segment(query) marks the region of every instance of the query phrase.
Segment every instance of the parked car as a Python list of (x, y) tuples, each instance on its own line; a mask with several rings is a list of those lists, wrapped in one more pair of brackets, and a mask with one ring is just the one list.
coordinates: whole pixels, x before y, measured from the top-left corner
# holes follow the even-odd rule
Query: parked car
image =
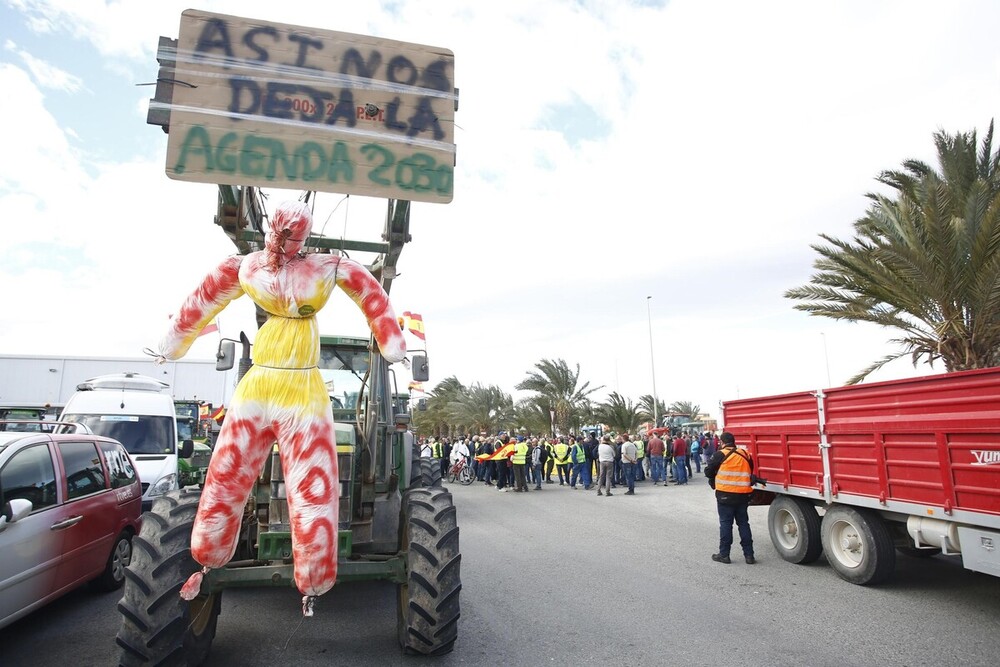
[(132, 537), (139, 531), (142, 489), (131, 457), (118, 441), (90, 433), (88, 429), (73, 426), (78, 432), (59, 433), (0, 431), (0, 570), (0, 629), (88, 581), (101, 590), (114, 590), (124, 584), (124, 572), (132, 557)]

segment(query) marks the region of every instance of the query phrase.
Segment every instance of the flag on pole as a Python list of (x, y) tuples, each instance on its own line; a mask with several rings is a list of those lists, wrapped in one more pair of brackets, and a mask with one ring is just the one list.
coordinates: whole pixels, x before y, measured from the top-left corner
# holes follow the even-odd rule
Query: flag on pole
[(219, 422), (224, 418), (226, 411), (224, 405), (218, 408), (211, 416), (212, 419)]
[(424, 393), (423, 383), (418, 381), (411, 381), (408, 386), (410, 390), (422, 393)]
[(425, 337), (424, 323), (420, 314), (412, 313), (409, 310), (403, 313), (408, 328), (413, 335), (422, 340), (426, 340)]
[(199, 334), (199, 337), (205, 335), (215, 332), (219, 330), (217, 319), (213, 319), (210, 323), (203, 328)]
[(210, 405), (206, 403), (199, 406), (199, 419), (210, 419)]

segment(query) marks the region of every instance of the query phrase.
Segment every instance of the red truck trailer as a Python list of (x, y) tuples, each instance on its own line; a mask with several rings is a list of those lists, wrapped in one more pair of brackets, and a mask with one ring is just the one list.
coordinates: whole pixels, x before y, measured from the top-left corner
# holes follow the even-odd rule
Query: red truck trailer
[(772, 543), (783, 559), (795, 563), (813, 562), (824, 552), (832, 568), (845, 580), (861, 585), (881, 583), (893, 573), (897, 551), (913, 557), (960, 554), (965, 568), (1000, 577), (1000, 367), (901, 380), (724, 402), (724, 428), (754, 455), (757, 476), (767, 480), (764, 503), (769, 499), (768, 528)]

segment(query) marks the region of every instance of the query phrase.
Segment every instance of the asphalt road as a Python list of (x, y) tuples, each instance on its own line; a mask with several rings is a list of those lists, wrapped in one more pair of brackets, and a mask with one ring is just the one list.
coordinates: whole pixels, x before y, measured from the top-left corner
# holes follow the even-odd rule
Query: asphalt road
[[(956, 558), (939, 556), (925, 561), (899, 556), (895, 577), (881, 587), (858, 587), (840, 580), (823, 560), (805, 567), (785, 563), (775, 554), (766, 533), (766, 508), (750, 508), (759, 564), (715, 564), (708, 558), (717, 546), (717, 521), (712, 493), (699, 474), (689, 486), (663, 488), (641, 483), (636, 496), (601, 497), (555, 484), (527, 494), (501, 493), (483, 485), (451, 486), (458, 509), (462, 552), (462, 617), (455, 652), (432, 662), (438, 665), (537, 665), (636, 664), (848, 666), (855, 665), (996, 665), (1000, 655), (1000, 579), (964, 570)], [(293, 589), (227, 590), (209, 665), (240, 667), (294, 665), (413, 665), (415, 660), (400, 655), (395, 638), (395, 588), (389, 583), (342, 584), (318, 601), (314, 618), (301, 618), (299, 595)], [(118, 628), (117, 593), (96, 595), (84, 588), (0, 631), (0, 666), (66, 667), (115, 665), (114, 636)]]

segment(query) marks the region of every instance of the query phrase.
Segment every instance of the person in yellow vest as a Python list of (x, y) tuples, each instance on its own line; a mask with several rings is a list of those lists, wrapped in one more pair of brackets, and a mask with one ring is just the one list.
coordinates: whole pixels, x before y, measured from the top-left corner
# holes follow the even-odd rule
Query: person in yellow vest
[(642, 438), (638, 433), (632, 438), (637, 450), (636, 473), (636, 481), (639, 482), (645, 481), (646, 476), (644, 468), (645, 460), (645, 444)]
[(574, 490), (578, 488), (576, 483), (580, 482), (587, 491), (591, 486), (584, 481), (589, 478), (587, 468), (590, 463), (588, 460), (585, 446), (583, 440), (580, 436), (576, 436), (574, 444), (570, 449), (570, 456), (572, 463), (572, 474), (570, 486)]
[(566, 443), (565, 438), (562, 438), (552, 447), (554, 462), (558, 472), (559, 485), (570, 484), (570, 446)]
[(545, 477), (546, 483), (553, 483), (552, 474), (555, 465), (554, 456), (554, 445), (552, 439), (544, 438), (543, 437), (542, 442), (545, 449), (546, 458), (545, 465)]
[(746, 450), (737, 448), (733, 434), (725, 431), (721, 436), (722, 448), (714, 454), (705, 469), (705, 474), (715, 492), (720, 523), (720, 540), (718, 552), (711, 556), (713, 561), (726, 564), (731, 563), (730, 552), (733, 541), (733, 522), (737, 525), (746, 564), (755, 564), (752, 534), (748, 516), (749, 497), (752, 491), (752, 476), (754, 468), (752, 457)]
[(514, 492), (528, 492), (526, 475), (527, 461), (528, 463), (529, 444), (522, 438), (518, 438), (514, 448), (512, 459), (515, 483)]

